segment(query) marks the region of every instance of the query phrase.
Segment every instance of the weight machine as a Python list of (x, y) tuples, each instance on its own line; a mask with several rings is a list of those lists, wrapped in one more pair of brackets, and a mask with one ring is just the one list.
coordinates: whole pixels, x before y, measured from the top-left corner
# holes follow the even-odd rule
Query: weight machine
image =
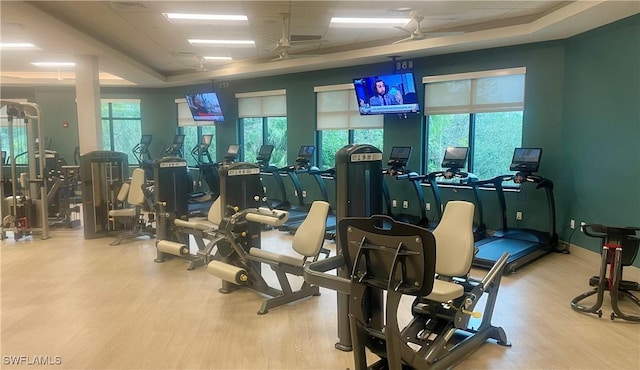
[[(45, 138), (40, 107), (34, 103), (22, 102), (0, 99), (0, 105), (6, 108), (6, 117), (2, 117), (3, 123), (6, 119), (9, 143), (8, 154), (6, 159), (0, 164), (0, 207), (0, 239), (6, 239), (6, 232), (11, 230), (16, 241), (25, 236), (39, 233), (43, 240), (49, 238), (47, 186), (45, 179), (45, 159), (43, 155), (36, 158), (35, 152), (45, 153), (44, 140), (36, 142), (36, 135)], [(27, 132), (27, 138), (28, 172), (18, 174), (14, 141), (14, 128), (17, 120), (23, 122)], [(9, 176), (5, 177), (4, 168), (5, 160), (9, 162)], [(11, 190), (11, 196), (6, 199), (5, 187), (9, 182)]]

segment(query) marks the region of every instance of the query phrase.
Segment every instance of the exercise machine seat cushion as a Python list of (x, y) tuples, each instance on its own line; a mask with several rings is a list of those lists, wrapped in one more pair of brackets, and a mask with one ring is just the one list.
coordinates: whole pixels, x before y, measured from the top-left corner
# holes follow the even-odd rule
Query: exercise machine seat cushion
[(439, 276), (434, 282), (433, 290), (426, 298), (438, 302), (445, 302), (462, 296), (464, 292), (462, 285), (446, 280), (447, 278), (460, 277), (466, 277), (470, 270), (474, 254), (473, 221), (475, 207), (473, 203), (462, 201), (451, 201), (447, 204), (441, 221), (433, 232), (436, 242), (436, 272)]
[(293, 250), (305, 258), (298, 258), (280, 254), (256, 248), (252, 248), (248, 251), (250, 255), (262, 259), (299, 267), (303, 266), (306, 258), (318, 256), (324, 243), (324, 239), (326, 226), (326, 221), (329, 209), (329, 203), (324, 201), (314, 201), (306, 218), (296, 231), (293, 238), (292, 245)]
[(313, 257), (318, 255), (324, 243), (327, 216), (330, 206), (328, 202), (324, 201), (314, 201), (306, 218), (296, 231), (293, 238), (292, 247), (296, 252), (306, 257)]
[(126, 193), (127, 197), (127, 203), (133, 207), (124, 209), (110, 210), (107, 214), (112, 217), (134, 217), (138, 215), (139, 209), (143, 206), (145, 201), (143, 187), (145, 181), (144, 174), (144, 170), (138, 168), (133, 171), (131, 182), (130, 184), (124, 183), (121, 188), (118, 194), (119, 201)]
[(221, 201), (219, 196), (213, 203), (210, 207), (208, 214), (206, 219), (202, 218), (195, 218), (188, 221), (179, 219), (175, 219), (174, 222), (175, 226), (203, 231), (207, 231), (218, 227), (222, 219)]

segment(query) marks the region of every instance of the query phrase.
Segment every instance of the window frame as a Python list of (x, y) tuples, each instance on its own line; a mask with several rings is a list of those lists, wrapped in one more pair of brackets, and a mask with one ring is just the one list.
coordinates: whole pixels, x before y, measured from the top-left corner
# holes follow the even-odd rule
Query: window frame
[[(467, 172), (473, 173), (476, 165), (475, 160), (475, 152), (477, 128), (477, 115), (487, 113), (514, 112), (521, 112), (524, 116), (524, 92), (526, 85), (526, 67), (515, 67), (506, 69), (472, 72), (445, 75), (429, 76), (423, 77), (422, 81), (425, 89), (424, 113), (425, 117), (424, 123), (423, 138), (424, 147), (428, 149), (429, 141), (431, 116), (451, 114), (468, 114), (469, 118), (468, 138), (469, 152), (466, 165)], [(506, 76), (512, 76), (515, 75), (523, 75), (521, 102), (502, 104), (489, 104), (485, 106), (481, 104), (475, 104), (475, 97), (478, 79)], [(471, 86), (469, 92), (471, 95), (469, 105), (460, 110), (460, 106), (454, 106), (448, 111), (444, 108), (429, 109), (427, 102), (428, 96), (427, 91), (429, 83), (460, 81), (463, 80), (470, 80)], [(427, 149), (424, 154), (424, 161), (422, 165), (422, 169), (423, 173), (428, 173), (429, 169), (429, 152)], [(509, 185), (505, 184), (505, 187), (519, 188), (519, 184), (513, 184)], [(521, 134), (520, 142), (522, 146), (523, 138)], [(443, 182), (443, 185), (450, 184), (450, 182)], [(524, 118), (522, 124), (524, 127)]]
[[(103, 124), (107, 120), (109, 128), (108, 126), (110, 148), (104, 148), (104, 139), (103, 137), (101, 145), (105, 151), (106, 150), (115, 151), (114, 128), (114, 121), (138, 121), (141, 134), (142, 134), (142, 118), (141, 99), (133, 99), (129, 98), (117, 99), (106, 98), (100, 100), (101, 130), (104, 130)], [(130, 103), (137, 104), (140, 113), (139, 117), (113, 117), (113, 103)], [(107, 117), (102, 116), (102, 105), (107, 103)], [(129, 161), (133, 155), (132, 151), (128, 150), (127, 152), (123, 152), (127, 155)], [(128, 165), (134, 165), (134, 161)]]

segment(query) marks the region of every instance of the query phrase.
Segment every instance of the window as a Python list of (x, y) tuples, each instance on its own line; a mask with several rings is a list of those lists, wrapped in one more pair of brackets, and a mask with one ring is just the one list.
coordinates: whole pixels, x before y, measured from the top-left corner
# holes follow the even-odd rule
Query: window
[(425, 84), (425, 114), (427, 118), (427, 173), (440, 170), (446, 146), (470, 146), (470, 158), (467, 170), (482, 179), (487, 179), (507, 173), (509, 168), (514, 148), (522, 146), (522, 132), (524, 100), (525, 67), (512, 69), (453, 75), (426, 77), (422, 79)]
[(186, 161), (188, 166), (197, 166), (197, 159), (190, 153), (201, 141), (203, 135), (213, 135), (209, 151), (214, 159), (215, 158), (216, 148), (216, 126), (211, 124), (213, 122), (198, 122), (194, 121), (185, 98), (180, 98), (175, 100), (176, 105), (177, 105), (179, 133), (185, 135), (183, 146), (183, 156)]
[(319, 168), (327, 169), (335, 166), (335, 153), (345, 145), (354, 143), (369, 144), (382, 150), (383, 138), (383, 115), (361, 116), (359, 112), (355, 94), (353, 84), (343, 84), (341, 85), (320, 86), (314, 88), (317, 98), (317, 123), (319, 150), (320, 155), (318, 163)]
[[(15, 163), (23, 165), (28, 164), (29, 158), (27, 154), (28, 149), (27, 128), (27, 124), (24, 119), (14, 117), (12, 121), (13, 148), (15, 159), (16, 157)], [(10, 148), (9, 135), (10, 137), (8, 114), (7, 109), (9, 105), (5, 105), (0, 108), (0, 147), (2, 151), (6, 152), (4, 158), (9, 164), (8, 159), (10, 155)], [(20, 99), (15, 102), (26, 102), (26, 100)]]
[(274, 146), (271, 161), (276, 167), (283, 167), (287, 165), (287, 131), (286, 90), (275, 90), (237, 94), (240, 123), (242, 152), (241, 156), (242, 160), (253, 162), (262, 145), (269, 144)]
[(138, 163), (132, 151), (132, 150), (140, 141), (142, 135), (141, 124), (140, 99), (120, 99), (116, 100), (108, 99), (101, 99), (101, 105), (103, 149), (125, 153), (128, 155), (128, 164)]

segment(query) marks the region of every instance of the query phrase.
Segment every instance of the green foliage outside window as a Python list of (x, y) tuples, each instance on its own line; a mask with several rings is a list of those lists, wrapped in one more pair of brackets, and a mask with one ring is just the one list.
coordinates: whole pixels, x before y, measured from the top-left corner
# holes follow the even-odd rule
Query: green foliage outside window
[[(509, 168), (514, 148), (522, 146), (522, 130), (523, 112), (519, 111), (512, 112), (498, 112), (467, 114), (454, 114), (432, 115), (428, 117), (428, 147), (427, 168), (428, 172), (440, 170), (446, 147), (451, 146), (470, 146), (470, 140), (473, 134), (473, 145), (471, 149), (473, 156), (473, 162), (467, 170), (473, 173), (481, 179), (488, 179), (501, 175), (509, 173)], [(470, 126), (473, 118), (475, 121), (472, 130)]]
[(103, 146), (104, 150), (108, 150), (122, 152), (128, 155), (128, 164), (134, 164), (138, 162), (133, 154), (132, 149), (139, 143), (142, 134), (141, 129), (141, 121), (140, 106), (139, 102), (121, 101), (123, 102), (101, 102)]
[[(254, 162), (261, 146), (267, 144), (274, 146), (270, 163), (278, 167), (283, 167), (287, 165), (287, 117), (268, 117), (264, 118), (242, 118), (243, 142), (243, 157), (245, 161)], [(266, 130), (266, 138), (265, 135), (265, 128)]]
[[(321, 167), (324, 169), (335, 167), (335, 155), (337, 151), (349, 143), (349, 130), (324, 130), (320, 132), (321, 138)], [(358, 129), (353, 131), (353, 144), (367, 144), (372, 145), (381, 150), (383, 150), (383, 129)]]

